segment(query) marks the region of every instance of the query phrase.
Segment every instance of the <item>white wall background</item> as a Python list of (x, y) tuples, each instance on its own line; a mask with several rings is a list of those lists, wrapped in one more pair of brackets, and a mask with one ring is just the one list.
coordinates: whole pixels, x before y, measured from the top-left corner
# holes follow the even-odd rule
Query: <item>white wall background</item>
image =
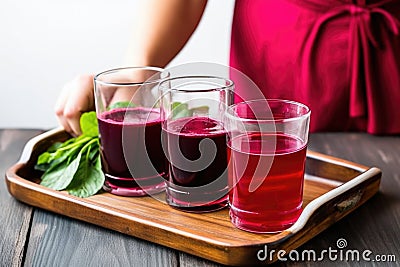
[[(0, 128), (38, 128), (49, 129), (58, 125), (53, 109), (55, 103), (64, 84), (71, 80), (80, 73), (98, 72), (107, 69), (122, 66), (129, 39), (129, 31), (132, 23), (135, 10), (141, 0), (122, 0), (118, 1), (96, 0), (79, 1), (81, 0), (57, 1), (45, 0), (27, 1), (2, 0), (0, 11)], [(199, 26), (187, 45), (175, 59), (171, 62), (170, 66), (197, 61), (228, 64), (230, 30), (234, 0), (209, 0), (205, 13)]]

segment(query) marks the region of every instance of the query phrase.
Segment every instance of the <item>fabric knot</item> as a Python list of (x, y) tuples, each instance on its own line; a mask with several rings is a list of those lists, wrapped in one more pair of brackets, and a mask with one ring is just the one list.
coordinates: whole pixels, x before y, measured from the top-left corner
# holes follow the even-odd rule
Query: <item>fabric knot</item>
[[(388, 31), (395, 35), (399, 35), (400, 22), (390, 13), (381, 7), (385, 2), (378, 4), (368, 5), (344, 4), (325, 11), (315, 22), (305, 43), (302, 58), (302, 82), (305, 87), (309, 86), (311, 78), (308, 73), (314, 73), (311, 69), (313, 65), (312, 61), (313, 50), (318, 40), (322, 28), (328, 23), (340, 17), (349, 16), (349, 54), (348, 71), (350, 79), (350, 94), (349, 113), (350, 117), (363, 117), (367, 116), (367, 106), (366, 93), (367, 87), (371, 84), (370, 80), (373, 74), (370, 71), (370, 64), (368, 56), (370, 49), (370, 44), (377, 49), (383, 48), (383, 43), (378, 41), (379, 35), (374, 34), (372, 25), (381, 17), (382, 20), (387, 26)], [(374, 21), (371, 19), (374, 14)]]
[(352, 4), (352, 5), (349, 6), (349, 11), (351, 15), (358, 15), (366, 12), (370, 12), (369, 11), (367, 8)]

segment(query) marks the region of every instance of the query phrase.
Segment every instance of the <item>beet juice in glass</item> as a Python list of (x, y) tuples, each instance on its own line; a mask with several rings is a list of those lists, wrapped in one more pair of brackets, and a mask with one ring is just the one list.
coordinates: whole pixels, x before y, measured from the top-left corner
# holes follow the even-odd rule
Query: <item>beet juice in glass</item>
[(166, 162), (161, 143), (161, 126), (160, 109), (157, 104), (159, 83), (167, 77), (168, 73), (162, 69), (154, 67), (129, 67), (106, 71), (96, 75), (94, 79), (95, 87), (95, 97), (101, 147), (102, 165), (106, 180), (103, 188), (113, 194), (125, 196), (141, 196), (163, 191), (165, 187), (166, 167)]
[(226, 133), (222, 121), (223, 114), (228, 105), (232, 104), (233, 98), (233, 82), (225, 78), (206, 76), (186, 76), (168, 79), (160, 84), (161, 95), (162, 129), (163, 146), (166, 153), (168, 163), (168, 180), (166, 190), (166, 201), (171, 207), (190, 212), (206, 212), (220, 209), (227, 206), (228, 181), (227, 172), (227, 158)]
[(308, 138), (310, 111), (304, 104), (285, 100), (268, 100), (264, 99), (238, 103), (228, 108), (225, 117), (225, 125), (228, 131), (229, 182), (232, 188), (229, 194), (230, 216), (232, 223), (240, 229), (252, 232), (263, 233), (271, 233), (283, 231), (295, 223), (302, 212), (303, 188), (306, 154)]

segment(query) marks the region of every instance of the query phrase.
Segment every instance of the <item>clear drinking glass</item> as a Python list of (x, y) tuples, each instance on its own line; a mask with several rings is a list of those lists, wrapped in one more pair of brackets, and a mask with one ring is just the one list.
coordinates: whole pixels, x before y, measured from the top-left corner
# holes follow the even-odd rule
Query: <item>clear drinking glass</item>
[(162, 93), (161, 101), (162, 119), (162, 131), (164, 148), (168, 162), (168, 180), (166, 190), (166, 200), (169, 205), (178, 209), (191, 212), (205, 212), (220, 209), (227, 206), (227, 195), (228, 191), (226, 133), (222, 121), (223, 115), (228, 105), (232, 104), (233, 98), (233, 82), (224, 78), (208, 76), (187, 76), (168, 79), (160, 84), (160, 89)]
[(106, 180), (103, 188), (113, 194), (125, 196), (140, 196), (162, 191), (165, 187), (166, 166), (161, 141), (161, 125), (160, 110), (157, 104), (159, 83), (170, 75), (162, 69), (154, 67), (129, 67), (109, 70), (96, 75), (94, 79), (96, 112), (98, 120), (100, 139), (103, 170), (105, 174)]
[(230, 216), (232, 223), (240, 229), (260, 233), (268, 233), (279, 232), (289, 227), (296, 222), (302, 211), (303, 186), (307, 144), (308, 140), (310, 112), (309, 108), (301, 103), (285, 100), (273, 99), (269, 100), (264, 99), (238, 103), (229, 107), (225, 115), (225, 126), (228, 131), (227, 141), (229, 161), (229, 181), (232, 188), (229, 194)]

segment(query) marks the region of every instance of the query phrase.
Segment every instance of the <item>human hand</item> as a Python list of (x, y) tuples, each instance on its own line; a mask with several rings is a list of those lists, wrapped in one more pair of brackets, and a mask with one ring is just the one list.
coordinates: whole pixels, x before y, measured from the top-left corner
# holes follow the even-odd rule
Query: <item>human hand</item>
[(87, 74), (85, 75), (80, 75), (65, 85), (56, 103), (55, 108), (55, 112), (57, 116), (59, 122), (65, 130), (74, 136), (77, 136), (81, 134), (81, 131), (79, 122), (81, 114), (85, 112), (94, 110), (94, 88), (93, 84), (94, 74)]

